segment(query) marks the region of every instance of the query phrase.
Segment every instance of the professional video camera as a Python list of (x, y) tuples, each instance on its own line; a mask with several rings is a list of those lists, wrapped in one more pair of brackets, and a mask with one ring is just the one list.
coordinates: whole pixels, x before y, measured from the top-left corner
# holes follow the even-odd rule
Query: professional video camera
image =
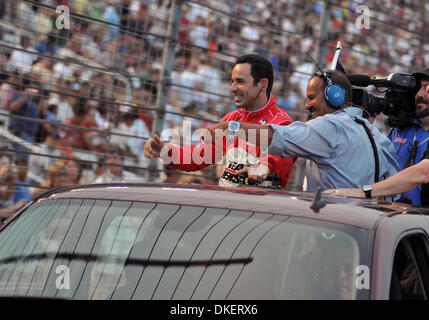
[[(372, 85), (376, 88), (377, 92), (384, 93), (384, 97), (378, 97), (371, 93), (365, 90), (357, 88), (353, 89), (353, 103), (365, 109), (371, 116), (375, 116), (382, 112), (389, 117), (388, 121), (390, 127), (400, 127), (408, 125), (409, 120), (415, 114), (415, 96), (420, 88), (420, 82), (410, 74), (400, 73), (394, 73), (385, 78), (372, 78), (363, 74), (348, 74), (347, 76), (353, 86), (366, 87)], [(386, 88), (387, 90), (379, 92), (378, 88)]]
[[(415, 114), (416, 105), (415, 102), (415, 96), (420, 89), (421, 85), (413, 75), (404, 73), (394, 73), (385, 78), (371, 78), (367, 75), (363, 74), (347, 74), (339, 61), (339, 59), (342, 49), (342, 44), (338, 40), (330, 70), (336, 70), (345, 73), (352, 85), (360, 87), (366, 87), (373, 85), (378, 93), (384, 93), (384, 97), (379, 97), (365, 90), (354, 88), (352, 102), (366, 111), (363, 115), (376, 116), (382, 112), (389, 117), (388, 121), (389, 127), (405, 127), (409, 125), (411, 119)], [(309, 54), (309, 56), (319, 70), (322, 70), (315, 60)], [(379, 91), (379, 88), (386, 88), (386, 91)]]

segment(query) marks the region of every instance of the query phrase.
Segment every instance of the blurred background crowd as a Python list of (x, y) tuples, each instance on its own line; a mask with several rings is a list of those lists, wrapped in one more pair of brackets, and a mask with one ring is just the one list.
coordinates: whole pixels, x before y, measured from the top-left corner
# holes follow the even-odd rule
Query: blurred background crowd
[[(324, 48), (323, 67), (330, 66), (337, 41), (341, 41), (343, 47), (341, 62), (348, 73), (363, 73), (373, 76), (385, 76), (394, 72), (412, 72), (429, 65), (429, 44), (426, 40), (429, 17), (429, 2), (417, 0), (362, 1), (274, 0), (218, 0), (180, 1), (181, 9), (177, 41), (170, 42), (169, 34), (175, 17), (170, 17), (173, 0), (0, 0), (0, 208), (7, 208), (53, 187), (85, 183), (119, 181), (146, 182), (148, 163), (142, 152), (145, 140), (152, 134), (154, 120), (165, 95), (165, 114), (162, 118), (163, 128), (201, 128), (218, 121), (235, 107), (229, 95), (229, 79), (232, 65), (238, 55), (256, 52), (269, 58), (275, 69), (274, 96), (279, 106), (287, 110), (294, 120), (307, 121), (307, 115), (304, 110), (306, 85), (314, 70), (314, 65), (309, 56), (315, 57), (316, 51)], [(174, 172), (159, 165), (155, 171), (156, 181), (217, 184), (216, 167), (192, 174)], [(370, 9), (369, 29), (358, 29), (356, 7), (363, 4)], [(175, 53), (170, 78), (166, 79), (166, 51), (172, 45)], [(328, 4), (328, 24), (321, 39), (324, 2)], [(299, 174), (292, 175), (288, 188), (300, 188)], [(376, 118), (378, 128), (387, 133), (384, 115)]]

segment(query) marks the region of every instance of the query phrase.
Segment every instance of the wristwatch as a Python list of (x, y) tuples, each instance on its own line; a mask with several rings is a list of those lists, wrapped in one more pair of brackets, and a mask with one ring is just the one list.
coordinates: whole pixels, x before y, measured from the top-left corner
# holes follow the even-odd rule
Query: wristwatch
[(361, 187), (363, 188), (362, 189), (365, 194), (365, 197), (369, 199), (369, 198), (373, 197), (371, 196), (372, 190), (372, 185), (365, 185)]
[(230, 121), (228, 125), (228, 129), (229, 133), (234, 135), (237, 134), (240, 129), (240, 122), (238, 121)]

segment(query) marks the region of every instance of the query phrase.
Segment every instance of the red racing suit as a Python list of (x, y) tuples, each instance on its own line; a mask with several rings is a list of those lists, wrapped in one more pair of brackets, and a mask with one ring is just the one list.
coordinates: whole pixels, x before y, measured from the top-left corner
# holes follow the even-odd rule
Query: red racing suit
[[(215, 142), (208, 145), (202, 141), (197, 145), (189, 145), (182, 148), (168, 143), (170, 149), (168, 154), (169, 158), (169, 167), (175, 170), (190, 171), (197, 171), (209, 166), (222, 160), (222, 174), (219, 181), (219, 185), (228, 187), (242, 185), (245, 177), (236, 175), (235, 172), (247, 166), (260, 163), (266, 164), (272, 173), (276, 173), (280, 176), (279, 184), (285, 189), (295, 158), (282, 158), (275, 156), (261, 153), (260, 147), (250, 143), (238, 137), (233, 137), (233, 141), (228, 142), (228, 137), (223, 136), (223, 143)], [(222, 122), (235, 120), (236, 121), (268, 125), (268, 124), (285, 125), (290, 125), (293, 121), (285, 110), (278, 107), (272, 94), (267, 104), (262, 108), (256, 111), (250, 112), (244, 109), (239, 109), (231, 112), (223, 117)], [(206, 159), (207, 161), (201, 160), (197, 161), (195, 155), (200, 159)]]

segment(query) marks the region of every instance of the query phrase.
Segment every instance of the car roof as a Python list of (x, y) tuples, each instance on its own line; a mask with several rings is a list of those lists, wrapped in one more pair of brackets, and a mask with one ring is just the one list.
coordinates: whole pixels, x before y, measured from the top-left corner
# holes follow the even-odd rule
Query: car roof
[(35, 201), (50, 199), (100, 199), (130, 201), (149, 202), (230, 209), (279, 214), (341, 223), (371, 230), (376, 226), (380, 218), (404, 213), (429, 215), (429, 209), (385, 201), (324, 196), (321, 200), (326, 200), (326, 205), (319, 209), (310, 208), (316, 196), (315, 193), (283, 191), (279, 189), (259, 188), (251, 187), (231, 188), (203, 185), (191, 185), (144, 183), (112, 183), (108, 184), (99, 184), (72, 186), (51, 190), (39, 196)]

